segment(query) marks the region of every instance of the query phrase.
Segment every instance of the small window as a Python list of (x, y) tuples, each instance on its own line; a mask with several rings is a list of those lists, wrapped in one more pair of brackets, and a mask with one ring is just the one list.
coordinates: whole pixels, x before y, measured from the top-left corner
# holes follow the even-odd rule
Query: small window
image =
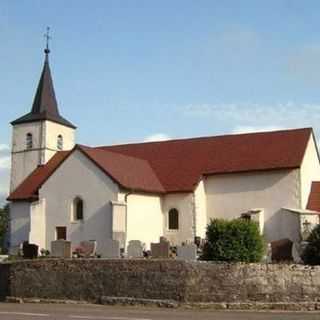
[(65, 226), (58, 226), (60, 227), (56, 227), (56, 240), (66, 240), (67, 235), (67, 231)]
[(174, 209), (170, 209), (168, 215), (168, 229), (171, 230), (178, 230), (179, 228), (179, 213), (177, 209), (173, 208)]
[(57, 140), (57, 149), (59, 150), (63, 150), (63, 137), (62, 135), (58, 135)]
[(73, 204), (73, 221), (83, 220), (83, 200), (80, 198), (78, 197), (74, 199)]
[(31, 133), (27, 133), (26, 138), (26, 149), (32, 149), (33, 147), (33, 137)]

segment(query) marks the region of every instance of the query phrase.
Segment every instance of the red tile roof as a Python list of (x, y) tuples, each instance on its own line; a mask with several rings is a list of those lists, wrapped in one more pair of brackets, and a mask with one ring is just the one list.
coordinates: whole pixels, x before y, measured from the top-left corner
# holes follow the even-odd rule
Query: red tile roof
[(149, 192), (162, 193), (165, 191), (157, 177), (147, 161), (113, 152), (104, 150), (81, 146), (80, 150), (84, 152), (95, 164), (122, 187), (132, 189), (138, 191), (144, 191), (148, 190)]
[(55, 154), (55, 156), (50, 159), (47, 164), (42, 166), (38, 166), (10, 195), (7, 200), (11, 201), (18, 200), (16, 201), (23, 200), (36, 200), (38, 197), (37, 193), (39, 189), (51, 175), (60, 165), (68, 156), (72, 151), (60, 151)]
[(320, 181), (313, 181), (311, 186), (311, 190), (309, 196), (307, 205), (307, 209), (320, 212)]
[(229, 173), (276, 169), (295, 168), (300, 167), (309, 138), (312, 132), (311, 128), (302, 129), (231, 135), (175, 140), (159, 142), (144, 143), (99, 147), (98, 149), (106, 150), (119, 153), (146, 160), (154, 170), (157, 176), (167, 192), (182, 191), (192, 191), (203, 175)]
[[(230, 135), (166, 141), (109, 146), (92, 148), (83, 146), (75, 147), (84, 153), (101, 169), (121, 186), (130, 190), (158, 193), (181, 192), (192, 192), (203, 175), (279, 169), (291, 169), (300, 167), (312, 130), (312, 128), (257, 133)], [(39, 188), (66, 157), (68, 153), (58, 152), (45, 166), (37, 169), (10, 195), (9, 200), (33, 199), (36, 195)]]

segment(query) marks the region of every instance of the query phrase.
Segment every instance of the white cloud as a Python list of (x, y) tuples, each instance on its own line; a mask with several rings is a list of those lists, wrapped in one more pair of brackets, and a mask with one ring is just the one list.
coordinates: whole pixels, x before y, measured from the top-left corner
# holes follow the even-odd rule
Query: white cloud
[(6, 197), (8, 196), (9, 190), (9, 177), (10, 171), (8, 170), (0, 170), (0, 206), (2, 206), (5, 201)]
[(255, 131), (297, 128), (306, 127), (313, 127), (319, 142), (320, 140), (320, 105), (316, 104), (306, 104), (308, 103), (299, 104), (291, 102), (281, 103), (271, 105), (266, 105), (250, 103), (246, 104), (216, 104), (190, 105), (180, 109), (184, 116), (194, 118), (194, 121), (200, 121), (196, 119), (203, 121), (208, 121), (215, 123), (221, 127), (229, 128), (229, 132), (251, 132)]
[(0, 170), (6, 170), (10, 168), (10, 149), (8, 145), (4, 144), (0, 144)]
[(161, 141), (169, 140), (171, 139), (167, 134), (161, 133), (156, 133), (154, 134), (153, 134), (149, 136), (144, 139), (144, 142), (148, 142)]
[(237, 126), (270, 127), (281, 128), (309, 126), (313, 124), (316, 128), (320, 122), (320, 105), (314, 104), (297, 104), (290, 102), (271, 105), (251, 104), (253, 103), (243, 104), (216, 104), (190, 105), (183, 108), (182, 111), (185, 116), (197, 118), (215, 119), (217, 121), (222, 121), (228, 125)]
[(10, 162), (11, 164), (10, 157), (8, 156), (6, 157), (0, 157), (0, 170), (3, 169), (10, 169)]
[(0, 207), (4, 202), (4, 201), (8, 194), (9, 190), (9, 186), (10, 168), (11, 165), (10, 150), (9, 146), (5, 144), (0, 144)]
[(274, 131), (283, 129), (285, 129), (281, 127), (269, 126), (260, 126), (262, 127), (256, 126), (236, 126), (232, 131), (232, 133), (238, 134), (239, 133), (246, 133), (261, 132)]
[(0, 151), (9, 151), (10, 149), (8, 145), (4, 144), (0, 144)]

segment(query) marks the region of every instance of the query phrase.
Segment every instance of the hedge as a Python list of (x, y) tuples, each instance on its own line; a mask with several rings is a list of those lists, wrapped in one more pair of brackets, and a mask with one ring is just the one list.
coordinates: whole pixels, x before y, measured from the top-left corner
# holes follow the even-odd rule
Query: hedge
[(242, 219), (229, 220), (217, 219), (211, 220), (207, 227), (206, 237), (206, 241), (203, 249), (202, 260), (207, 260), (231, 262), (260, 262), (265, 252), (265, 245), (263, 237), (260, 234), (259, 227), (257, 223), (250, 220)]

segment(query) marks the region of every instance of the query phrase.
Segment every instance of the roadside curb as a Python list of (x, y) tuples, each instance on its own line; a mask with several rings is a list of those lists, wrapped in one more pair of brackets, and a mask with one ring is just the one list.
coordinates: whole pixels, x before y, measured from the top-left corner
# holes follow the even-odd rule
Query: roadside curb
[(101, 297), (99, 301), (91, 302), (93, 301), (84, 301), (52, 299), (34, 298), (26, 298), (7, 296), (5, 301), (9, 303), (36, 303), (59, 304), (97, 304), (104, 305), (139, 306), (169, 308), (200, 309), (234, 311), (238, 310), (245, 311), (301, 311), (320, 311), (320, 302), (317, 301), (313, 302), (241, 302), (237, 303), (223, 302), (216, 303), (212, 302), (204, 303), (197, 303), (179, 302), (172, 300), (144, 299), (140, 298), (122, 297)]

